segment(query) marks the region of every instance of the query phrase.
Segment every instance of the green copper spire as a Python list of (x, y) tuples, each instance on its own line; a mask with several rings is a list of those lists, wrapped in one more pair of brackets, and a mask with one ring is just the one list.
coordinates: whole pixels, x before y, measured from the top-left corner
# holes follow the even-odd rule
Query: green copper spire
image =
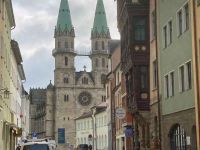
[(73, 28), (71, 18), (70, 11), (69, 7), (68, 0), (61, 0), (59, 12), (57, 23), (56, 29), (62, 31), (62, 32), (67, 28), (68, 31), (70, 32)]
[(97, 0), (97, 4), (96, 9), (94, 21), (92, 32), (92, 34), (108, 34), (109, 32), (109, 28), (108, 30), (106, 15), (104, 5), (103, 0)]

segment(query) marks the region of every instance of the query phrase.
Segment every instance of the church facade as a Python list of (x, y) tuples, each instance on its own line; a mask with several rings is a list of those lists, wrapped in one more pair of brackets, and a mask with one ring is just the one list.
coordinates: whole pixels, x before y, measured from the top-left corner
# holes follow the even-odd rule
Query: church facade
[(92, 107), (101, 103), (105, 101), (105, 89), (104, 84), (108, 71), (109, 43), (111, 40), (110, 33), (107, 24), (106, 15), (103, 0), (97, 0), (96, 10), (95, 15), (93, 27), (91, 33), (91, 52), (89, 56), (91, 60), (92, 64), (92, 72), (87, 72), (85, 68), (84, 70), (76, 73), (74, 60), (77, 55), (74, 47), (75, 35), (75, 30), (72, 24), (68, 0), (61, 0), (57, 23), (54, 34), (55, 40), (55, 48), (53, 51), (53, 57), (55, 58), (54, 85), (51, 82), (48, 86), (46, 90), (46, 99), (45, 136), (49, 138), (55, 139), (58, 145), (58, 150), (62, 150), (66, 149), (66, 146), (75, 145), (76, 141), (75, 136), (76, 136), (75, 129), (75, 119), (82, 115), (83, 113), (88, 111)]

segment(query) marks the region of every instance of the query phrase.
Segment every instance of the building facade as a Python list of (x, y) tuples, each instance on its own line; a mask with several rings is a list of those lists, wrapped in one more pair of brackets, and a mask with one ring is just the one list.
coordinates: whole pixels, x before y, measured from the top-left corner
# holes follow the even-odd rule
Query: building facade
[[(30, 113), (29, 120), (30, 126), (29, 137), (32, 138), (33, 134), (37, 134), (37, 137), (40, 138), (45, 138), (46, 136), (46, 113), (46, 107), (48, 104), (48, 103), (46, 104), (46, 96), (47, 98), (46, 92), (47, 94), (46, 89), (42, 89), (38, 88), (39, 89), (30, 89), (29, 96), (30, 94), (30, 110), (29, 108)], [(49, 128), (47, 129), (52, 131), (52, 128)]]
[(160, 145), (161, 135), (161, 131), (160, 133), (161, 127), (161, 111), (159, 95), (159, 72), (158, 68), (159, 62), (158, 57), (157, 38), (157, 13), (157, 0), (151, 0), (149, 1), (150, 9), (149, 18), (150, 38), (150, 73), (149, 71), (150, 75), (150, 145), (151, 149), (160, 149), (161, 143)]
[(150, 115), (149, 114), (150, 109), (149, 102), (150, 104), (149, 73), (149, 55), (150, 51), (149, 28), (149, 1), (147, 0), (139, 1), (141, 0), (132, 0), (134, 1), (128, 0), (125, 1), (121, 0), (117, 0), (118, 27), (120, 32), (121, 38), (121, 67), (126, 79), (127, 104), (129, 112), (131, 113), (133, 118), (133, 122), (132, 129), (134, 130), (133, 143), (134, 143), (132, 149), (144, 149), (150, 147), (149, 134)]
[(159, 14), (158, 19), (159, 28), (158, 35), (158, 40), (160, 68), (160, 91), (161, 97), (162, 119), (162, 149), (189, 149), (196, 145), (194, 137), (196, 137), (196, 133), (192, 131), (195, 126), (195, 112), (194, 87), (193, 80), (192, 53), (192, 21), (192, 14), (190, 10), (192, 9), (190, 1), (182, 0), (175, 3), (172, 1), (158, 1), (158, 10)]
[(92, 107), (90, 111), (83, 114), (79, 117), (76, 120), (76, 147), (77, 147), (81, 144), (88, 144), (88, 145), (93, 147), (94, 150), (109, 150), (108, 147), (108, 140), (109, 142), (108, 133), (108, 120), (107, 107), (105, 102), (97, 106)]
[(15, 23), (12, 5), (12, 0), (0, 0), (0, 67), (0, 121), (1, 119), (0, 128), (0, 133), (2, 136), (0, 139), (0, 149), (9, 150), (14, 149), (22, 133), (21, 124), (21, 120), (20, 116), (21, 112), (21, 102), (23, 94), (22, 93), (22, 88), (23, 84), (21, 82), (25, 80), (25, 76), (22, 63), (22, 59), (19, 47), (17, 42), (11, 39), (11, 30), (15, 28)]

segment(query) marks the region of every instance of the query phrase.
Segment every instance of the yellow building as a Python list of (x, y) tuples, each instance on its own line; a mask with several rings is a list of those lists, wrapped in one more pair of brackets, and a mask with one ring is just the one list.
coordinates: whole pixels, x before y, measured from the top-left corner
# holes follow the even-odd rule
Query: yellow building
[(194, 77), (195, 93), (196, 93), (195, 96), (196, 104), (195, 102), (196, 114), (196, 129), (194, 127), (194, 133), (196, 131), (197, 135), (197, 142), (198, 150), (200, 149), (200, 19), (199, 21), (200, 15), (200, 0), (191, 0), (191, 4), (193, 9), (191, 11), (193, 15), (192, 14), (193, 24), (193, 44), (193, 64), (195, 79)]
[(15, 81), (13, 79), (13, 73), (12, 62), (14, 55), (13, 56), (13, 51), (11, 47), (11, 30), (15, 28), (15, 23), (12, 5), (12, 1), (10, 0), (0, 0), (0, 91), (0, 135), (2, 135), (0, 138), (0, 150), (9, 150), (14, 149), (15, 145), (15, 137), (18, 133), (19, 131), (16, 125), (16, 122), (13, 111), (11, 109), (12, 100), (11, 97), (12, 94), (15, 94), (15, 90), (14, 92), (13, 87)]

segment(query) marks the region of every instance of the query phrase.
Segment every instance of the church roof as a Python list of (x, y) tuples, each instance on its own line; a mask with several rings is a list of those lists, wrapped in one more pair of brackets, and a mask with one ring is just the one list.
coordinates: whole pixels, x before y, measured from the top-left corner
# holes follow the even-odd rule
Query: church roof
[(95, 33), (102, 34), (107, 34), (109, 31), (107, 23), (106, 14), (104, 6), (103, 0), (97, 0), (96, 10), (95, 15), (93, 27), (92, 32), (94, 35)]
[(59, 13), (57, 23), (56, 29), (59, 30), (63, 31), (62, 32), (67, 28), (68, 31), (71, 31), (73, 28), (72, 24), (70, 11), (69, 6), (68, 0), (61, 0), (59, 11)]
[(52, 83), (51, 84), (51, 80), (49, 84), (47, 87), (47, 89), (54, 89), (54, 87)]
[(90, 112), (85, 112), (79, 117), (74, 120), (84, 119), (87, 118), (92, 117), (92, 111), (88, 111)]

